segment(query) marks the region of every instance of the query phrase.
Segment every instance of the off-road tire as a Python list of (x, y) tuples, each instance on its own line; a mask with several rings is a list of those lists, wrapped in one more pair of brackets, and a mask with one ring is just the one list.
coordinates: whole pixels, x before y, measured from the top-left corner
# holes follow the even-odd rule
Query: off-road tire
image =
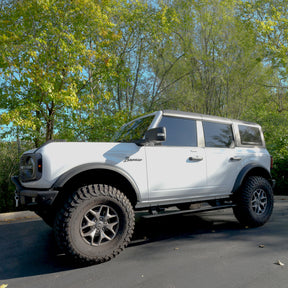
[(129, 243), (133, 233), (135, 222), (134, 212), (131, 203), (124, 194), (114, 187), (106, 185), (93, 184), (93, 185), (83, 186), (73, 193), (65, 203), (63, 208), (57, 213), (54, 224), (55, 237), (58, 244), (65, 254), (71, 257), (79, 263), (86, 264), (98, 264), (110, 260), (121, 252)]
[(233, 209), (234, 214), (237, 219), (242, 225), (252, 227), (256, 227), (264, 225), (269, 219), (272, 213), (274, 200), (273, 199), (273, 191), (269, 181), (262, 177), (258, 176), (251, 176), (244, 182), (241, 189), (236, 193), (235, 197), (235, 201), (236, 205)]

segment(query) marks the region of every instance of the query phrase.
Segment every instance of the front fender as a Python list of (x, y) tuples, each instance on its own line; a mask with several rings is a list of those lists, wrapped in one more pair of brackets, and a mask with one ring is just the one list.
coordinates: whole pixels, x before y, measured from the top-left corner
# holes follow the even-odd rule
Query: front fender
[(73, 168), (61, 175), (54, 184), (52, 188), (52, 189), (57, 190), (58, 190), (64, 187), (66, 183), (74, 177), (81, 173), (88, 171), (100, 169), (103, 170), (112, 171), (117, 173), (123, 177), (130, 183), (134, 190), (137, 196), (137, 199), (140, 200), (141, 198), (139, 189), (133, 178), (126, 172), (120, 168), (106, 164), (98, 163), (90, 163), (88, 164), (84, 164)]

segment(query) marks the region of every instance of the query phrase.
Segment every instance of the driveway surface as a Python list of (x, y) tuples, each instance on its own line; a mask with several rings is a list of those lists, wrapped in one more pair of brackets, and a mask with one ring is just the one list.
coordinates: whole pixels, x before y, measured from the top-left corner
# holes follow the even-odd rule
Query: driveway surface
[(187, 287), (200, 288), (269, 287), (287, 287), (288, 279), (288, 201), (277, 197), (273, 214), (269, 222), (262, 227), (251, 229), (247, 227), (241, 227), (235, 219), (231, 209), (194, 214), (146, 219), (138, 218), (132, 243), (116, 258), (107, 263), (86, 267), (77, 267), (69, 262), (66, 256), (59, 253), (55, 244), (52, 231), (42, 220), (36, 219), (0, 224), (0, 285), (5, 284), (10, 288), (14, 287), (19, 288), (23, 287), (84, 288), (122, 288), (152, 287), (162, 288)]

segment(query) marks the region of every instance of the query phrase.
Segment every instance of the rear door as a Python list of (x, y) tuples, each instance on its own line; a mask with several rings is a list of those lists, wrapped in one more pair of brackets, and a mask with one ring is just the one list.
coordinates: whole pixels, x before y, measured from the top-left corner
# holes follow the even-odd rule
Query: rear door
[(234, 185), (236, 179), (242, 167), (242, 158), (239, 154), (237, 148), (235, 148), (235, 143), (232, 122), (227, 121), (226, 123), (207, 121), (203, 121), (203, 126), (205, 142), (205, 150), (207, 165), (207, 192), (211, 195), (223, 195), (230, 194)]

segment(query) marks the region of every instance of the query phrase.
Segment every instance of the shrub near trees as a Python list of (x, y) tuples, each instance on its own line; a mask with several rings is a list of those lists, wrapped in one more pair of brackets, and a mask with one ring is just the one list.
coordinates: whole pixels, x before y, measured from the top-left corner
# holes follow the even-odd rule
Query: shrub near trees
[(10, 175), (17, 172), (18, 155), (24, 150), (19, 144), (27, 143), (27, 147), (36, 147), (48, 140), (58, 138), (76, 141), (108, 141), (121, 125), (137, 115), (165, 108), (210, 114), (257, 122), (263, 127), (268, 149), (274, 157), (274, 176), (278, 183), (277, 190), (284, 193), (288, 183), (287, 176), (288, 106), (287, 91), (288, 1), (265, 0), (245, 1), (234, 0), (210, 1), (183, 0), (163, 1), (109, 1), (79, 0), (75, 1), (57, 0), (5, 0), (0, 2), (0, 125), (2, 124), (1, 142), (0, 203), (0, 211), (12, 210), (13, 187), (9, 181)]
[(11, 176), (16, 174), (18, 170), (18, 164), (19, 160), (17, 144), (9, 142), (2, 142), (1, 140), (0, 145), (0, 212), (7, 212), (15, 210), (15, 205), (13, 192), (15, 189), (12, 184), (10, 180)]

